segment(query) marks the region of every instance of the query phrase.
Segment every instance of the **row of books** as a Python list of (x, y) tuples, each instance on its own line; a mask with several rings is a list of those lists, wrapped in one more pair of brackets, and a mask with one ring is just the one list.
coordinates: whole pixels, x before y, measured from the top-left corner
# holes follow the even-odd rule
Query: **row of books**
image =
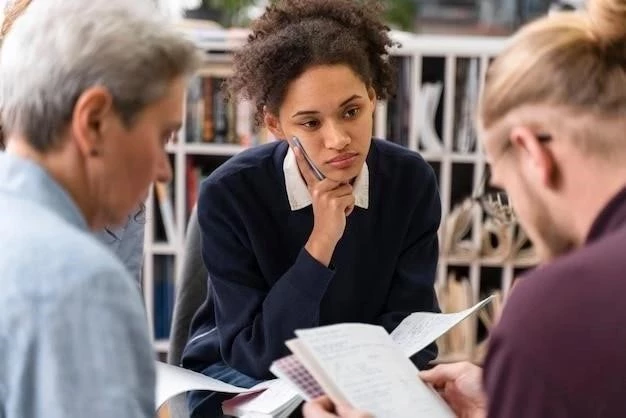
[(212, 161), (206, 164), (199, 163), (193, 156), (187, 156), (186, 161), (185, 173), (186, 177), (186, 216), (189, 217), (192, 210), (197, 203), (201, 182), (223, 161)]
[[(154, 188), (154, 231), (153, 229), (154, 242), (161, 243), (172, 244), (176, 243), (180, 232), (176, 223), (174, 204), (175, 198), (174, 190), (171, 184), (155, 183)], [(223, 159), (206, 164), (199, 163), (193, 156), (187, 156), (185, 170), (185, 195), (186, 219), (188, 219), (192, 210), (197, 202), (200, 186), (204, 178), (228, 157), (223, 157)]]
[(236, 144), (246, 146), (256, 145), (267, 141), (269, 137), (266, 130), (260, 127), (255, 122), (254, 118), (255, 108), (249, 101), (227, 100), (223, 86), (226, 78), (215, 76), (198, 75), (192, 78), (189, 83), (186, 99), (185, 132), (185, 142), (192, 143)]

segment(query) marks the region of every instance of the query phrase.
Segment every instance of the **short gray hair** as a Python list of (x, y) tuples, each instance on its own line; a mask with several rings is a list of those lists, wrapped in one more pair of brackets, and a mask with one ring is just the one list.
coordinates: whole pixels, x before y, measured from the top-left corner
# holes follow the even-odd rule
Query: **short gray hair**
[(17, 20), (2, 44), (0, 55), (0, 101), (2, 128), (8, 134), (17, 132), (25, 136), (33, 147), (43, 152), (52, 148), (60, 134), (70, 121), (77, 100), (86, 89), (96, 86), (104, 87), (112, 94), (114, 106), (126, 124), (130, 125), (137, 114), (146, 106), (163, 97), (170, 82), (181, 76), (189, 76), (199, 66), (200, 54), (194, 44), (187, 40), (165, 21), (149, 0), (35, 0)]

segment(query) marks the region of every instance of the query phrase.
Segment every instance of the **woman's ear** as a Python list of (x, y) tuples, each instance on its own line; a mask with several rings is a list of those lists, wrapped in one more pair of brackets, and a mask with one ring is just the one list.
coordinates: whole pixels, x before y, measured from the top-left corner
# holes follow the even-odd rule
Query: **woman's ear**
[(282, 128), (280, 123), (279, 118), (269, 111), (264, 111), (264, 122), (269, 131), (278, 139), (282, 139), (287, 138)]

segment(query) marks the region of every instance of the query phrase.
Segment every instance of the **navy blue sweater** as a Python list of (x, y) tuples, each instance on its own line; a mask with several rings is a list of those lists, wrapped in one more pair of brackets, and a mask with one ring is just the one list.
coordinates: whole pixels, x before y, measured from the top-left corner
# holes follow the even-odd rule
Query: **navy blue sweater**
[[(210, 276), (209, 296), (192, 321), (189, 342), (183, 354), (183, 366), (198, 371), (220, 360), (248, 376), (261, 379), (273, 377), (268, 370), (272, 361), (289, 353), (284, 343), (295, 336), (293, 330), (343, 322), (358, 322), (382, 325), (390, 332), (409, 314), (416, 311), (438, 312), (434, 283), (438, 256), (437, 232), (441, 215), (440, 201), (434, 170), (417, 154), (387, 141), (373, 140), (367, 158), (369, 173), (369, 209), (356, 208), (348, 218), (344, 234), (337, 245), (329, 268), (318, 262), (304, 248), (313, 226), (312, 206), (295, 211), (289, 208), (282, 165), (289, 146), (284, 141), (274, 142), (244, 151), (223, 164), (202, 183), (198, 204), (198, 213), (202, 234), (202, 255)], [(419, 368), (436, 356), (436, 347), (432, 345), (412, 358)]]

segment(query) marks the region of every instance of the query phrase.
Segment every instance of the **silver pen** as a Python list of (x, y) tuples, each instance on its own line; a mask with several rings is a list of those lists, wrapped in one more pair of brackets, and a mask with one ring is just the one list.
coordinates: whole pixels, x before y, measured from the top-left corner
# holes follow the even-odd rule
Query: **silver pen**
[(299, 140), (296, 136), (293, 136), (291, 140), (292, 144), (299, 149), (317, 179), (317, 180), (321, 181), (325, 179), (325, 177), (321, 171), (317, 167), (308, 155), (301, 144)]

